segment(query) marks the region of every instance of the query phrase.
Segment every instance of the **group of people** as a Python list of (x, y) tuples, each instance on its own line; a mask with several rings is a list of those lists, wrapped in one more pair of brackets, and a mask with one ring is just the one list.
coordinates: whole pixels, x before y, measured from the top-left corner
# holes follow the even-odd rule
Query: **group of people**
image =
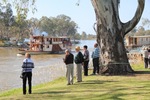
[[(76, 69), (76, 76), (77, 82), (82, 82), (82, 68), (84, 71), (84, 76), (88, 76), (88, 68), (90, 54), (89, 56), (88, 46), (86, 45), (85, 45), (83, 47), (83, 55), (82, 52), (79, 50), (81, 50), (79, 46), (78, 45), (75, 49), (76, 53), (74, 58), (74, 56), (71, 52), (71, 51), (67, 49), (65, 52), (65, 58), (63, 60), (66, 65), (66, 69), (67, 69), (66, 71), (67, 85), (71, 85), (73, 84), (74, 68), (74, 63), (75, 61)], [(94, 45), (94, 51), (92, 52), (92, 56), (91, 56), (93, 60), (93, 71), (92, 75), (99, 74), (99, 50), (98, 45), (96, 42)]]
[[(90, 54), (89, 56), (88, 46), (86, 45), (84, 45), (83, 48), (83, 53), (79, 50), (81, 50), (79, 46), (78, 45), (75, 49), (76, 53), (75, 58), (74, 56), (69, 49), (66, 49), (65, 52), (65, 58), (63, 60), (66, 65), (66, 69), (67, 69), (66, 71), (67, 85), (71, 85), (73, 84), (74, 74), (74, 63), (75, 61), (76, 69), (76, 76), (77, 82), (82, 82), (82, 68), (84, 71), (84, 76), (88, 76), (88, 70), (89, 58)], [(25, 95), (27, 93), (26, 88), (26, 84), (28, 79), (28, 93), (31, 94), (32, 92), (32, 70), (34, 67), (34, 63), (31, 58), (31, 55), (28, 53), (25, 54), (25, 59), (23, 60), (22, 71), (22, 75), (21, 77), (23, 81), (23, 94)], [(99, 74), (99, 50), (98, 45), (96, 42), (94, 45), (94, 50), (91, 57), (93, 58), (93, 74), (91, 75)]]
[(144, 66), (146, 68), (150, 68), (150, 48), (146, 47), (144, 48), (143, 49), (143, 54)]
[[(67, 85), (71, 85), (73, 84), (74, 74), (74, 62), (76, 66), (76, 76), (77, 82), (82, 82), (82, 68), (84, 71), (84, 76), (88, 76), (88, 67), (90, 55), (89, 54), (88, 47), (89, 46), (85, 45), (83, 47), (83, 53), (79, 50), (81, 50), (79, 46), (78, 45), (75, 49), (76, 53), (74, 58), (74, 56), (69, 49), (66, 49), (65, 52), (65, 58), (63, 60), (66, 65), (66, 71)], [(31, 59), (31, 55), (27, 53), (25, 55), (25, 59), (23, 60), (22, 71), (23, 87), (23, 93), (25, 96), (26, 92), (26, 83), (28, 79), (28, 85), (29, 85), (28, 89), (28, 93), (31, 94), (32, 92), (32, 69), (34, 68), (34, 64), (32, 60)], [(99, 48), (97, 43), (94, 44), (94, 49), (91, 56), (93, 63), (93, 71), (92, 75), (100, 74), (99, 73)], [(144, 47), (143, 52), (144, 66), (146, 68), (150, 68), (150, 48), (145, 48)]]

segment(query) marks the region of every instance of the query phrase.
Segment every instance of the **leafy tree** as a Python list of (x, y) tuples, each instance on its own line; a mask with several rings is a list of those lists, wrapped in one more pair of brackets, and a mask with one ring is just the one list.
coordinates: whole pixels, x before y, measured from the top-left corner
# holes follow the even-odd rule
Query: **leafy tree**
[(134, 28), (127, 34), (125, 35), (128, 36), (134, 36), (137, 31), (136, 27)]
[(81, 35), (78, 33), (77, 32), (74, 36), (75, 41), (76, 40), (80, 40), (81, 39)]
[(147, 25), (149, 28), (150, 24), (150, 20), (147, 18), (142, 18), (142, 25), (145, 26)]
[(88, 34), (87, 37), (90, 41), (91, 40), (96, 39), (96, 35), (90, 34)]
[(40, 19), (39, 24), (40, 22), (40, 27), (39, 25), (40, 30), (44, 31), (48, 33), (50, 34), (48, 35), (53, 35), (54, 34), (55, 26), (54, 22), (52, 21), (54, 21), (53, 18), (49, 18), (45, 16), (44, 16)]
[(14, 8), (15, 7), (17, 13), (17, 17), (16, 15), (18, 22), (21, 18), (22, 20), (22, 17), (26, 18), (29, 11), (29, 9), (31, 9), (33, 14), (34, 13), (37, 11), (35, 4), (35, 1), (37, 0), (10, 0), (12, 1), (6, 0), (1, 0), (0, 3), (5, 4), (9, 3), (13, 4)]
[(27, 21), (28, 25), (28, 31), (30, 35), (34, 33), (32, 32), (36, 29), (39, 29), (40, 23), (40, 21), (36, 18), (31, 18)]
[(5, 5), (7, 6), (2, 6), (1, 4), (0, 8), (1, 6), (0, 13), (0, 21), (3, 26), (4, 24), (5, 30), (5, 34), (2, 34), (7, 37), (8, 40), (9, 38), (9, 29), (12, 25), (14, 23), (14, 19), (13, 12), (11, 6), (11, 4), (9, 3), (7, 4)]
[(71, 18), (65, 15), (58, 15), (56, 18), (52, 17), (49, 18), (44, 16), (44, 17), (41, 18), (39, 22), (40, 24), (39, 28), (41, 31), (45, 31), (46, 32), (50, 34), (48, 35), (57, 36), (67, 36), (65, 35), (69, 36), (72, 35), (76, 33), (78, 25), (77, 27), (77, 25), (73, 20), (72, 22)]
[(83, 38), (81, 39), (86, 39), (87, 37), (87, 36), (86, 32), (82, 32), (81, 37)]
[(136, 33), (134, 34), (137, 36), (141, 36), (145, 35), (145, 30), (143, 26), (139, 26)]
[(150, 30), (146, 30), (145, 33), (145, 35), (150, 35)]

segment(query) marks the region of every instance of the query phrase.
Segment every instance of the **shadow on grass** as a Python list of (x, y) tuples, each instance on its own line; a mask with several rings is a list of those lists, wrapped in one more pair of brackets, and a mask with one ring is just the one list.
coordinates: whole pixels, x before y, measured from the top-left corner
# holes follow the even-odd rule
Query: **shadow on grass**
[(90, 85), (99, 84), (103, 84), (107, 82), (118, 82), (116, 81), (108, 81), (96, 80), (87, 80), (89, 81), (84, 81), (79, 84), (92, 84)]
[[(38, 95), (40, 99), (41, 98), (42, 99), (59, 100), (63, 99), (64, 100), (91, 100), (89, 99), (96, 100), (125, 100), (124, 98), (128, 99), (131, 98), (130, 100), (134, 100), (133, 98), (137, 97), (135, 100), (137, 100), (138, 97), (138, 96), (144, 97), (142, 96), (148, 95), (144, 98), (148, 98), (149, 92), (148, 87), (149, 89), (149, 84), (142, 84), (142, 86), (140, 85), (131, 86), (127, 86), (123, 84), (119, 85), (121, 84), (115, 85), (118, 87), (114, 88), (112, 87), (108, 88), (104, 87), (98, 88), (94, 88), (98, 86), (99, 87), (103, 84), (110, 82), (115, 84), (120, 81), (116, 81), (109, 80), (111, 81), (94, 80), (88, 80), (78, 83), (73, 84), (75, 85), (70, 85), (70, 86), (66, 88), (67, 87), (61, 89), (47, 90), (45, 92), (41, 91), (43, 92), (40, 91), (36, 93), (32, 93)], [(78, 86), (77, 87), (77, 88), (74, 87)], [(42, 94), (42, 96), (39, 95)], [(34, 98), (33, 95), (32, 98)], [(37, 96), (34, 97), (37, 98)], [(146, 89), (148, 90), (145, 90)], [(91, 94), (92, 93), (94, 94)], [(83, 95), (80, 95), (81, 94)], [(132, 97), (129, 97), (130, 96)]]
[(150, 71), (135, 71), (135, 74), (150, 74)]
[(48, 91), (44, 92), (34, 93), (32, 94), (60, 94), (69, 93), (69, 91)]

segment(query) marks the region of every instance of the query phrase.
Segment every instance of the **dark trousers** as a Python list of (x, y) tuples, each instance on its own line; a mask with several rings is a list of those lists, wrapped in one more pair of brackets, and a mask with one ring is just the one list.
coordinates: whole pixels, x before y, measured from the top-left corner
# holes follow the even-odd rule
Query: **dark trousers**
[(144, 58), (144, 67), (147, 68), (148, 68), (148, 58)]
[(99, 74), (99, 57), (97, 58), (93, 58), (93, 68), (94, 66), (93, 70), (93, 74), (97, 74), (95, 73)]
[(84, 76), (88, 76), (88, 65), (89, 61), (84, 61), (84, 67), (83, 65), (84, 69)]
[(29, 85), (28, 93), (31, 94), (32, 92), (32, 81), (31, 83), (32, 79), (32, 72), (24, 72), (23, 75), (23, 94), (26, 94), (26, 83), (28, 78), (28, 87)]

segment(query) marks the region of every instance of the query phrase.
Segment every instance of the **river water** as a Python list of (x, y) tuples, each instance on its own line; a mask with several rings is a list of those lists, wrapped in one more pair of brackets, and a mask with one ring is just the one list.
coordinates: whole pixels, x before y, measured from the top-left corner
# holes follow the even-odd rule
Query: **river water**
[[(22, 79), (20, 79), (21, 69), (22, 62), (24, 58), (24, 56), (17, 55), (18, 53), (18, 49), (16, 48), (7, 47), (7, 48), (0, 47), (0, 92), (11, 89), (16, 88), (22, 87)], [(51, 81), (59, 77), (64, 76), (65, 76), (65, 65), (62, 60), (62, 57), (63, 59), (65, 55), (63, 54), (49, 54), (47, 55), (32, 55), (32, 60), (34, 61), (35, 67), (33, 70), (33, 75), (32, 84), (35, 85)], [(77, 44), (78, 46), (83, 47), (83, 45), (87, 45), (90, 52), (90, 54), (93, 49), (93, 46), (96, 41), (94, 40), (82, 40), (81, 39), (80, 44)], [(73, 52), (74, 51), (74, 47), (77, 45), (73, 45), (72, 48)]]

